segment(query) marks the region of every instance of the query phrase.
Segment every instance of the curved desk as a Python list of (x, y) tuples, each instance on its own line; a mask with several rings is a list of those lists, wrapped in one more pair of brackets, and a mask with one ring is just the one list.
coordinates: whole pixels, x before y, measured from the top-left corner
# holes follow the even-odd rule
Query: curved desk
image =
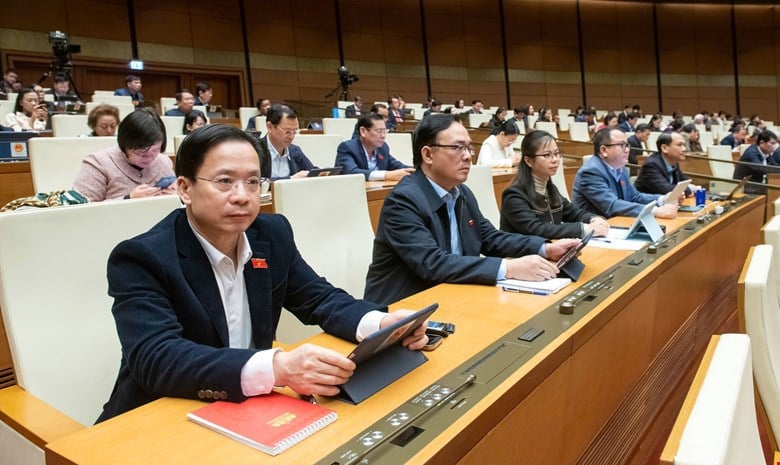
[[(424, 430), (404, 447), (389, 445), (367, 458), (369, 463), (482, 464), (489, 463), (570, 464), (611, 464), (648, 463), (660, 451), (711, 333), (736, 329), (736, 278), (750, 246), (759, 242), (765, 199), (750, 199), (721, 216), (679, 235), (674, 249), (651, 257), (640, 251), (648, 262), (624, 283), (596, 294), (587, 313), (576, 308), (573, 315), (559, 315), (555, 303), (577, 287), (566, 288), (559, 294), (544, 297), (504, 292), (495, 287), (472, 285), (440, 285), (399, 302), (391, 307), (419, 308), (437, 300), (441, 305), (434, 319), (454, 322), (458, 329), (434, 352), (429, 353), (429, 361), (356, 407), (324, 398), (320, 403), (338, 411), (340, 420), (279, 456), (271, 457), (186, 420), (186, 413), (202, 405), (200, 401), (165, 398), (47, 445), (48, 464), (227, 463), (239, 464), (332, 463), (324, 460), (332, 451), (360, 435), (443, 378), (459, 374), (457, 368), (471, 363), (475, 356), (519, 327), (543, 320), (557, 327), (530, 343), (532, 355), (515, 366), (511, 362), (500, 376), (478, 380), (485, 396), (467, 399), (462, 413), (431, 414), (417, 425)], [(587, 266), (579, 283), (587, 283), (629, 259), (631, 251), (585, 248), (581, 258)], [(313, 341), (347, 354), (353, 345), (324, 334), (313, 337)], [(664, 221), (670, 233), (683, 227), (692, 216)], [(439, 426), (443, 414), (449, 419)]]

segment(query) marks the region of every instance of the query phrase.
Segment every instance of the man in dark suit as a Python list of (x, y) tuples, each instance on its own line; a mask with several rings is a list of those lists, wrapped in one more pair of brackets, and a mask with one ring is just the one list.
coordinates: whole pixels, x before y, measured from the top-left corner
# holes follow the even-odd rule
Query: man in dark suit
[(473, 193), (464, 184), (470, 170), (473, 150), (468, 132), (451, 114), (430, 115), (418, 124), (413, 139), (415, 173), (401, 181), (385, 199), (374, 243), (373, 259), (366, 278), (365, 297), (383, 302), (392, 302), (441, 283), (466, 283), (494, 285), (499, 279), (512, 278), (539, 281), (556, 276), (558, 269), (545, 258), (556, 259), (580, 241), (571, 239), (562, 239), (553, 244), (546, 243), (544, 238), (504, 232), (496, 229), (481, 213)]
[[(685, 140), (680, 133), (662, 133), (657, 140), (657, 152), (646, 159), (634, 184), (638, 191), (653, 194), (668, 194), (678, 182), (689, 179), (680, 169), (679, 163), (685, 159)], [(685, 196), (690, 196), (692, 192), (690, 188), (686, 188)], [(673, 202), (674, 198), (669, 200)]]
[(308, 159), (299, 146), (292, 144), (299, 127), (296, 113), (288, 106), (281, 104), (274, 104), (268, 110), (266, 124), (268, 132), (260, 141), (264, 149), (261, 164), (261, 172), (267, 175), (269, 172), (271, 180), (307, 177), (310, 170), (315, 168), (312, 162)]
[(361, 96), (354, 96), (354, 103), (345, 109), (345, 116), (348, 118), (356, 118), (362, 115), (362, 107), (363, 101)]
[(367, 180), (375, 181), (388, 180), (396, 181), (412, 173), (414, 170), (393, 157), (390, 153), (389, 146), (385, 143), (385, 139), (387, 131), (383, 117), (375, 113), (370, 113), (359, 117), (358, 124), (359, 137), (342, 142), (338, 147), (334, 165), (343, 167), (342, 174), (352, 174), (359, 173), (364, 175)]
[(195, 101), (193, 94), (187, 89), (181, 89), (175, 96), (177, 106), (168, 110), (163, 114), (166, 116), (186, 116), (193, 108)]
[[(766, 173), (770, 171), (773, 172), (780, 172), (780, 151), (778, 151), (778, 142), (776, 134), (768, 129), (760, 132), (756, 138), (756, 143), (745, 150), (739, 160), (741, 162), (747, 162), (762, 166), (739, 164), (735, 165), (733, 179), (741, 179), (750, 175), (749, 181), (759, 183), (766, 183)], [(761, 194), (766, 194), (766, 189), (759, 186), (748, 185), (744, 188), (746, 193)]]
[(396, 132), (399, 123), (403, 122), (403, 112), (401, 106), (401, 99), (396, 95), (395, 95), (388, 99), (388, 117), (385, 122), (385, 126), (388, 132)]
[(482, 101), (478, 99), (476, 99), (472, 101), (472, 105), (470, 109), (465, 112), (465, 114), (482, 114), (482, 111), (484, 107), (484, 105)]
[(268, 109), (272, 106), (271, 100), (267, 98), (259, 98), (256, 102), (256, 107), (258, 110), (258, 114), (250, 118), (246, 128), (247, 131), (253, 131), (257, 130), (255, 125), (255, 121), (256, 117), (263, 116), (267, 116)]
[(573, 187), (572, 203), (585, 210), (607, 218), (618, 216), (638, 216), (645, 204), (655, 201), (659, 204), (652, 212), (657, 218), (676, 218), (677, 202), (666, 203), (662, 196), (638, 192), (631, 183), (625, 166), (628, 160), (629, 146), (625, 133), (617, 128), (603, 128), (594, 135), (594, 149), (595, 155), (583, 163), (576, 175)]
[(639, 116), (635, 113), (631, 112), (626, 117), (624, 121), (620, 122), (619, 128), (625, 132), (636, 132), (636, 124)]
[(119, 96), (131, 96), (133, 105), (137, 107), (144, 105), (144, 99), (143, 95), (140, 91), (142, 87), (142, 82), (139, 76), (130, 74), (125, 77), (126, 88), (119, 88), (115, 90), (114, 95)]
[[(649, 125), (642, 123), (637, 126), (634, 134), (628, 137), (627, 141), (630, 146), (629, 158), (628, 162), (635, 165), (639, 163), (638, 161), (639, 157), (644, 155), (644, 148), (643, 144), (647, 141), (650, 133)], [(631, 167), (629, 170), (630, 172), (630, 176), (635, 176), (638, 172), (638, 168)]]
[[(113, 312), (123, 353), (116, 384), (99, 422), (164, 396), (240, 402), (248, 397), (269, 393), (274, 386), (287, 386), (302, 394), (335, 395), (354, 370), (355, 364), (340, 353), (307, 343), (289, 352), (271, 348), (283, 305), (306, 324), (319, 324), (325, 331), (354, 342), (410, 314), (407, 310), (387, 314), (382, 306), (355, 299), (333, 286), (307, 265), (294, 245), (292, 229), (283, 216), (259, 213), (260, 168), (253, 138), (236, 127), (212, 124), (190, 134), (181, 146), (176, 159), (177, 188), (185, 207), (172, 213), (146, 233), (119, 244), (111, 254), (108, 266), (109, 293), (114, 299)], [(420, 349), (427, 341), (422, 327), (404, 342), (410, 349)]]
[(747, 136), (747, 130), (743, 123), (737, 123), (732, 126), (729, 134), (720, 140), (720, 145), (729, 145), (733, 149), (739, 148), (739, 145), (745, 143)]

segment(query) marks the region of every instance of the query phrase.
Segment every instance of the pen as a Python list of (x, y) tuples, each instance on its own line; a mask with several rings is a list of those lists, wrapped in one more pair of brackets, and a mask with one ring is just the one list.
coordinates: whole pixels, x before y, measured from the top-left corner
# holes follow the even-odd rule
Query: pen
[(522, 288), (513, 288), (509, 287), (501, 286), (501, 289), (508, 292), (521, 293), (531, 294), (534, 295), (548, 296), (552, 293), (550, 291), (538, 290)]
[(598, 242), (611, 243), (613, 242), (607, 239), (595, 238), (591, 239)]

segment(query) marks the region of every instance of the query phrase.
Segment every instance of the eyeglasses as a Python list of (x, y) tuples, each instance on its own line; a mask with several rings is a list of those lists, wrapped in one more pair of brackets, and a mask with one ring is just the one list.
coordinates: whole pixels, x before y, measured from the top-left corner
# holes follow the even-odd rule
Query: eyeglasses
[(374, 129), (370, 129), (378, 135), (382, 135), (387, 133), (387, 129), (385, 128), (372, 128)]
[(616, 146), (621, 148), (624, 151), (629, 149), (630, 147), (630, 145), (626, 142), (620, 142), (622, 143), (604, 144), (605, 147), (612, 147)]
[(251, 193), (256, 193), (263, 184), (270, 182), (269, 178), (257, 177), (251, 177), (247, 179), (237, 179), (227, 176), (218, 176), (212, 179), (197, 176), (197, 179), (210, 182), (216, 187), (216, 189), (222, 192), (228, 192), (235, 188), (240, 184), (243, 184), (246, 190)]
[(538, 154), (535, 155), (535, 157), (542, 157), (549, 161), (550, 160), (559, 159), (563, 156), (562, 155), (560, 150), (556, 150), (552, 152), (545, 152)]
[(281, 130), (287, 136), (295, 135), (298, 131), (298, 128), (292, 129), (288, 129), (282, 128), (277, 125), (273, 125), (278, 129)]
[(471, 145), (442, 144), (431, 144), (428, 146), (432, 147), (447, 148), (454, 150), (458, 154), (462, 156), (468, 154), (469, 156), (473, 156), (475, 152), (475, 148)]

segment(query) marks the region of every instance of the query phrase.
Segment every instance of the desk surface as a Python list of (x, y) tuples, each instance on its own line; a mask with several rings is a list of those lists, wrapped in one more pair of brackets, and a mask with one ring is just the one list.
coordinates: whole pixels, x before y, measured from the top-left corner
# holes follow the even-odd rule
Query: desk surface
[[(759, 241), (758, 229), (763, 222), (764, 198), (750, 200), (680, 241), (677, 248), (634, 276), (630, 282), (603, 296), (596, 308), (568, 326), (566, 316), (560, 315), (565, 329), (444, 431), (427, 440), (411, 461), (415, 463), (484, 463), (487, 456), (498, 463), (516, 463), (520, 456), (529, 463), (607, 463), (607, 458), (630, 452), (652, 453), (654, 444), (665, 437), (662, 412), (680, 405), (682, 398), (675, 393), (711, 334), (728, 321), (736, 306), (736, 291), (722, 284), (738, 273), (748, 248)], [(378, 420), (514, 328), (541, 313), (575, 287), (566, 288), (561, 294), (543, 297), (504, 292), (493, 286), (465, 285), (440, 285), (396, 303), (392, 308), (419, 308), (435, 301), (441, 303), (434, 319), (454, 322), (458, 329), (436, 351), (427, 354), (431, 360), (356, 407), (324, 398), (320, 403), (339, 412), (339, 421), (277, 457), (271, 457), (186, 420), (186, 413), (204, 404), (196, 400), (165, 398), (54, 442), (46, 448), (47, 464), (211, 463), (313, 463)], [(627, 257), (632, 252), (585, 247), (581, 259), (587, 265), (580, 282), (586, 282)], [(311, 341), (348, 354), (353, 345), (321, 333)], [(662, 220), (671, 233), (692, 218), (686, 214), (675, 220)], [(609, 463), (628, 463), (626, 458)]]

